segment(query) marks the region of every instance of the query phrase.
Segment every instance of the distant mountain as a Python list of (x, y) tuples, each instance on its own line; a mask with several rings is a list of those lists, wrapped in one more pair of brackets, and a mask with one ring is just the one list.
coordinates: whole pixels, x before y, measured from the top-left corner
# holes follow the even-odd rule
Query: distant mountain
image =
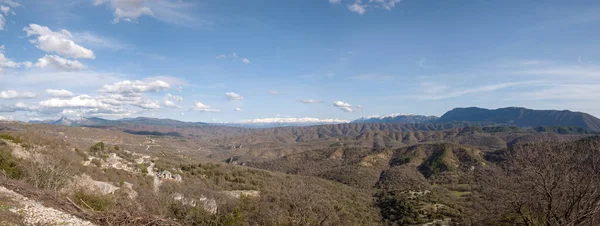
[(234, 123), (217, 123), (214, 125), (220, 125), (236, 127), (251, 128), (271, 128), (278, 127), (301, 126), (326, 125), (331, 124), (339, 124), (346, 123), (350, 122), (346, 120), (334, 119), (322, 119), (305, 117), (303, 118), (296, 118), (286, 117), (284, 118), (263, 118), (248, 120), (244, 120), (240, 122)]
[(55, 121), (49, 124), (60, 125), (65, 125), (67, 126), (78, 125), (80, 124), (80, 120), (72, 120), (65, 117), (61, 117), (61, 118), (56, 121)]
[(413, 115), (399, 114), (393, 114), (389, 115), (377, 116), (372, 116), (362, 117), (351, 122), (352, 123), (428, 123), (436, 121), (439, 117), (435, 116)]
[(436, 122), (451, 122), (455, 121), (470, 122), (492, 122), (496, 123), (514, 125), (522, 127), (553, 126), (574, 126), (593, 131), (600, 131), (600, 119), (586, 113), (578, 112), (574, 112), (566, 110), (535, 110), (517, 107), (513, 107), (494, 109), (488, 109), (473, 107), (467, 108), (456, 108), (446, 113), (439, 118)]

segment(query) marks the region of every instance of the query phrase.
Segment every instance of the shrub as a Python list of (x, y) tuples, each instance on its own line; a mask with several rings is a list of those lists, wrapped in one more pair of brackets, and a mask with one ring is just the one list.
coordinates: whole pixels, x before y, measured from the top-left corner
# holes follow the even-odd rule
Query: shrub
[(18, 179), (22, 177), (24, 173), (21, 167), (21, 164), (19, 160), (13, 156), (12, 155), (10, 151), (6, 150), (0, 150), (0, 171), (6, 175), (8, 177), (14, 179)]
[(82, 190), (77, 190), (73, 195), (76, 202), (82, 206), (90, 208), (95, 211), (99, 211), (103, 212), (111, 209), (115, 204), (115, 198), (111, 195), (107, 195), (91, 194), (86, 192)]
[(94, 153), (103, 152), (105, 150), (105, 146), (103, 142), (99, 142), (90, 147), (90, 153)]
[(17, 136), (13, 136), (6, 134), (0, 134), (0, 138), (2, 139), (9, 140), (17, 144), (23, 143), (22, 142), (21, 138)]

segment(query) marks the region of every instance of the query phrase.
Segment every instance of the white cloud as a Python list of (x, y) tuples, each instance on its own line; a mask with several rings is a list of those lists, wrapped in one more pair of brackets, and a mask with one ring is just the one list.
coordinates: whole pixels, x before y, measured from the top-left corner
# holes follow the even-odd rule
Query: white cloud
[(352, 1), (352, 3), (347, 5), (348, 10), (357, 13), (361, 15), (365, 13), (368, 9), (378, 9), (391, 10), (402, 0), (363, 0), (365, 1), (360, 0), (329, 0), (330, 5), (331, 4), (338, 4), (343, 2), (350, 2)]
[(141, 93), (129, 93), (127, 94), (108, 94), (99, 96), (97, 99), (103, 103), (115, 106), (130, 105), (138, 107), (145, 109), (157, 109), (161, 107), (158, 101), (153, 101), (146, 98), (141, 95)]
[(0, 5), (0, 12), (6, 15), (8, 15), (9, 11), (10, 11), (10, 7), (4, 5)]
[(29, 61), (25, 61), (25, 62), (20, 63), (27, 68), (31, 68), (33, 65), (33, 63)]
[(26, 111), (32, 111), (37, 109), (36, 107), (30, 106), (21, 102), (18, 102), (18, 103), (10, 105), (0, 105), (0, 112), (9, 112)]
[(4, 30), (4, 27), (6, 23), (6, 20), (4, 16), (0, 14), (0, 31)]
[(175, 108), (180, 108), (182, 107), (178, 105), (169, 99), (172, 99), (178, 102), (182, 102), (183, 101), (183, 97), (170, 94), (169, 92), (164, 98), (164, 104), (166, 107)]
[(95, 99), (88, 95), (79, 95), (68, 99), (64, 99), (54, 98), (42, 101), (39, 104), (40, 106), (50, 108), (111, 108), (111, 106)]
[(29, 92), (18, 92), (14, 90), (7, 90), (9, 91), (4, 91), (0, 92), (0, 99), (31, 99), (36, 97), (36, 94)]
[(216, 109), (212, 109), (210, 106), (206, 105), (199, 101), (195, 103), (194, 108), (195, 110), (203, 112), (218, 112), (221, 110)]
[(228, 92), (226, 93), (225, 94), (225, 95), (229, 101), (238, 100), (242, 100), (245, 98), (240, 95), (233, 92)]
[(345, 112), (353, 112), (354, 110), (352, 108), (348, 107), (340, 107), (341, 110)]
[(273, 95), (275, 95), (279, 94), (279, 92), (274, 90), (270, 90), (269, 93)]
[(52, 89), (47, 89), (46, 92), (47, 93), (52, 97), (64, 98), (73, 97), (74, 95), (73, 93), (65, 89), (58, 90)]
[(345, 112), (353, 112), (357, 109), (356, 108), (360, 109), (361, 107), (360, 105), (356, 106), (354, 106), (348, 103), (341, 101), (334, 101), (333, 104), (334, 107), (338, 107), (341, 110)]
[(46, 55), (43, 57), (38, 59), (38, 61), (34, 66), (41, 68), (52, 67), (59, 70), (66, 71), (76, 71), (81, 70), (85, 68), (85, 66), (78, 61), (74, 60), (69, 60), (56, 55)]
[(154, 101), (145, 99), (139, 102), (131, 103), (129, 104), (135, 106), (145, 109), (157, 109), (161, 108), (159, 101)]
[(304, 100), (298, 100), (299, 102), (307, 104), (316, 103), (320, 103), (321, 101), (311, 99), (308, 99)]
[(348, 10), (349, 10), (356, 13), (360, 15), (364, 14), (366, 11), (365, 6), (360, 4), (357, 2), (354, 3), (348, 6)]
[(180, 108), (182, 107), (169, 100), (164, 100), (164, 106), (172, 108)]
[(15, 68), (19, 67), (19, 63), (13, 61), (5, 56), (3, 51), (4, 50), (0, 49), (0, 69), (5, 67), (14, 68)]
[(0, 2), (4, 3), (10, 6), (10, 7), (14, 7), (13, 8), (21, 6), (21, 4), (11, 0), (0, 0)]
[(308, 118), (310, 117), (296, 118), (291, 117), (289, 118), (260, 118), (256, 119), (244, 120), (240, 121), (240, 123), (253, 124), (257, 124), (278, 123), (308, 123), (306, 124), (315, 123), (346, 123), (350, 121), (346, 120), (334, 119), (330, 119)]
[(240, 108), (235, 108), (234, 111), (240, 112), (243, 110)]
[(165, 100), (166, 100), (172, 99), (178, 102), (182, 102), (183, 101), (183, 97), (181, 96), (173, 95), (169, 93), (165, 96)]
[(183, 87), (181, 86), (177, 87), (176, 89), (179, 93), (183, 92)]
[(15, 120), (11, 117), (5, 116), (0, 116), (0, 121), (13, 121)]
[(151, 16), (155, 16), (151, 9), (143, 4), (146, 2), (143, 0), (96, 0), (94, 3), (96, 6), (108, 3), (110, 7), (114, 10), (114, 16), (113, 23), (117, 23), (122, 20), (129, 22), (136, 22), (139, 17), (144, 15)]
[(171, 88), (169, 84), (163, 81), (157, 80), (152, 82), (138, 81), (140, 80), (133, 81), (125, 80), (127, 81), (118, 82), (111, 85), (104, 85), (102, 89), (98, 92), (105, 93), (133, 94), (138, 93), (157, 92)]
[(400, 2), (402, 0), (370, 0), (370, 3), (374, 3), (380, 7), (385, 9), (386, 10), (390, 10), (396, 6), (396, 4)]
[(334, 101), (333, 106), (338, 107), (351, 107), (352, 105), (348, 103), (346, 103), (342, 101)]
[[(221, 54), (216, 56), (216, 59), (236, 59), (240, 58), (235, 52), (229, 55), (223, 54)], [(251, 62), (248, 58), (242, 57), (241, 61), (246, 64), (250, 64)]]
[(28, 37), (33, 36), (37, 36), (37, 38), (31, 41), (36, 47), (44, 51), (51, 53), (56, 53), (65, 57), (74, 58), (78, 58), (95, 59), (95, 56), (92, 50), (83, 47), (77, 44), (72, 40), (73, 36), (69, 31), (63, 29), (58, 32), (53, 31), (47, 27), (34, 24), (30, 24), (29, 26), (24, 28), (23, 31), (25, 31)]
[(190, 26), (198, 22), (192, 15), (185, 12), (195, 5), (192, 3), (187, 3), (182, 0), (95, 0), (94, 5), (98, 6), (100, 5), (107, 4), (113, 11), (113, 17), (114, 15), (113, 23), (117, 23), (121, 21), (125, 21), (133, 23), (137, 23), (139, 18), (143, 16), (148, 16), (165, 22), (177, 24), (179, 25)]

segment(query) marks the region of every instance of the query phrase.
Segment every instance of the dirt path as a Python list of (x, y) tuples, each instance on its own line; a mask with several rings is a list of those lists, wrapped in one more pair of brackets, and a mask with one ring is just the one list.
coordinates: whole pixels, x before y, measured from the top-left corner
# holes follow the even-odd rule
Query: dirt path
[(32, 200), (2, 186), (0, 186), (0, 196), (8, 198), (19, 205), (19, 206), (10, 207), (9, 210), (23, 217), (23, 222), (27, 225), (81, 225), (88, 226), (95, 225), (90, 222), (83, 220), (72, 215), (52, 208), (46, 207), (36, 201)]
[(149, 175), (153, 177), (153, 188), (155, 193), (158, 193), (160, 184), (160, 181), (158, 177), (154, 172), (154, 168), (155, 163), (152, 162), (147, 168), (148, 174)]

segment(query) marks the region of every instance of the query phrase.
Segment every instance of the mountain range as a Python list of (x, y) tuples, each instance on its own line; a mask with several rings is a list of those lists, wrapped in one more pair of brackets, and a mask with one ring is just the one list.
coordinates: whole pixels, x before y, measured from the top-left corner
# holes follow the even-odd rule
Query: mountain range
[(74, 126), (94, 126), (92, 127), (112, 126), (124, 123), (138, 125), (165, 126), (171, 126), (181, 128), (187, 128), (209, 126), (221, 126), (251, 128), (271, 128), (278, 127), (319, 125), (353, 123), (384, 123), (407, 124), (443, 123), (454, 122), (482, 122), (523, 127), (552, 126), (564, 126), (577, 127), (591, 131), (600, 131), (600, 119), (586, 113), (563, 110), (535, 110), (518, 107), (511, 107), (495, 109), (488, 109), (473, 107), (455, 108), (447, 112), (440, 117), (419, 115), (392, 114), (392, 115), (362, 117), (353, 121), (339, 120), (321, 120), (314, 118), (274, 118), (250, 120), (246, 120), (235, 123), (218, 123), (186, 122), (170, 119), (162, 119), (142, 117), (134, 118), (127, 118), (115, 120), (109, 120), (95, 117), (91, 118), (86, 118), (72, 119), (64, 117), (58, 120), (30, 121), (30, 123), (35, 123)]

